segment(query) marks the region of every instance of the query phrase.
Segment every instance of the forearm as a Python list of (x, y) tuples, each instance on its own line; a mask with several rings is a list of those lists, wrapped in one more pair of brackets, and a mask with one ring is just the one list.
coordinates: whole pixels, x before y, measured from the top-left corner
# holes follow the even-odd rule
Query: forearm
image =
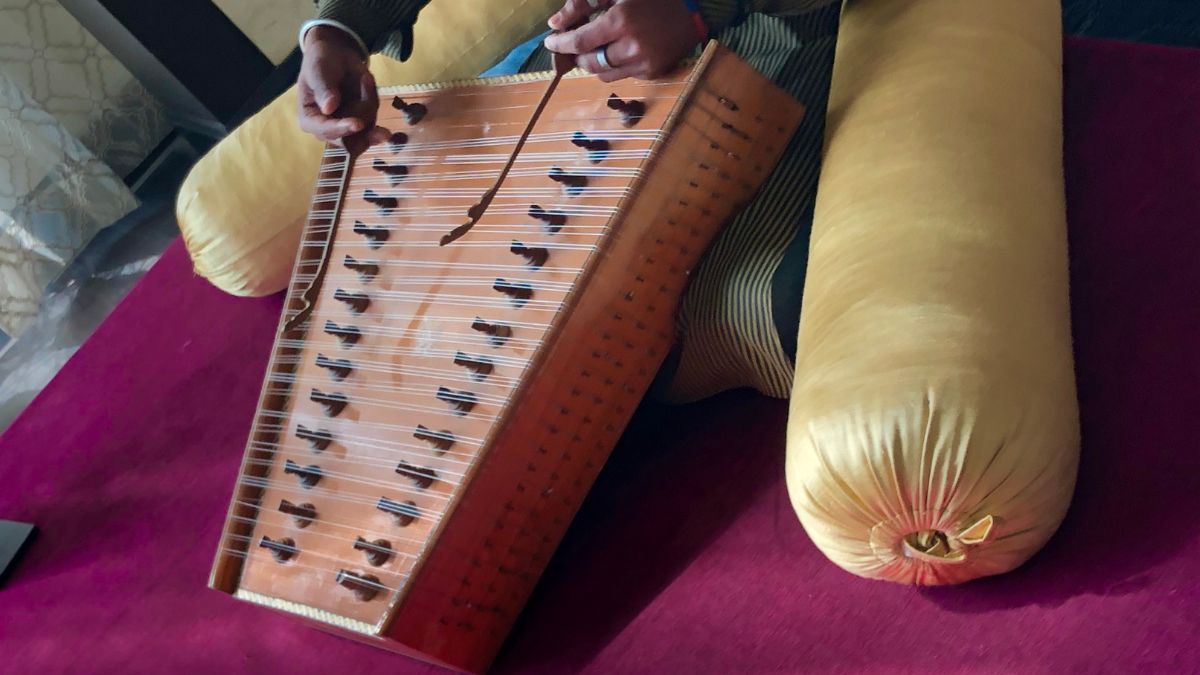
[(318, 4), (318, 18), (335, 21), (349, 29), (361, 39), (372, 53), (380, 51), (394, 39), (394, 33), (400, 32), (403, 43), (399, 55), (405, 59), (412, 50), (412, 28), (420, 11), (430, 0), (321, 0)]
[(775, 15), (799, 14), (817, 9), (841, 1), (839, 0), (697, 0), (700, 12), (711, 33), (716, 34), (728, 26), (738, 23), (751, 13), (765, 13)]

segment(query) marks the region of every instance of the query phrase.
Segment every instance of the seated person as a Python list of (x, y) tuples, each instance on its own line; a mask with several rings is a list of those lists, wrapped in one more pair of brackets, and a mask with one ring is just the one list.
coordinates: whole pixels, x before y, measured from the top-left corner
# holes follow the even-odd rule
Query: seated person
[[(659, 376), (653, 395), (675, 403), (697, 400), (730, 388), (751, 387), (766, 395), (785, 399), (790, 393), (800, 303), (824, 129), (824, 118), (841, 5), (835, 0), (569, 0), (548, 22), (554, 31), (517, 48), (490, 75), (551, 69), (550, 52), (574, 55), (577, 65), (607, 82), (627, 78), (652, 79), (669, 71), (712, 36), (805, 105), (806, 117), (777, 166), (754, 200), (722, 230), (693, 274), (678, 317), (681, 339)], [(331, 143), (358, 135), (377, 136), (384, 131), (374, 127), (379, 98), (365, 57), (375, 50), (404, 61), (414, 49), (412, 27), (427, 0), (321, 0), (318, 17), (301, 28), (303, 62), (298, 83), (301, 128)]]

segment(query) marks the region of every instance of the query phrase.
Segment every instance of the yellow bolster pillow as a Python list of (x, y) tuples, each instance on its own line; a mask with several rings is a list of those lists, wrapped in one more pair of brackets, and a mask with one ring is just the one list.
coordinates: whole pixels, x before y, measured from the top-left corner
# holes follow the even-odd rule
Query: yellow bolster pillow
[(854, 574), (912, 584), (955, 583), (1011, 570), (1033, 555), (1059, 526), (1072, 495), (1078, 460), (1079, 437), (1069, 320), (1067, 247), (1062, 156), (1060, 3), (1047, 0), (852, 0), (844, 8), (830, 99), (825, 156), (815, 212), (787, 440), (787, 479), (793, 505), (813, 541), (834, 562)]
[[(238, 295), (254, 296), (275, 293), (286, 286), (311, 201), (323, 143), (299, 130), (296, 120), (297, 104), (294, 86), (220, 142), (195, 166), (181, 188), (176, 207), (179, 226), (197, 272), (223, 290)], [(415, 28), (415, 53), (405, 64), (379, 55), (372, 58), (370, 66), (380, 86), (442, 81), (473, 77), (490, 66), (522, 40), (540, 31), (545, 19), (562, 5), (561, 0), (481, 0), (469, 2), (433, 2), (422, 12)]]

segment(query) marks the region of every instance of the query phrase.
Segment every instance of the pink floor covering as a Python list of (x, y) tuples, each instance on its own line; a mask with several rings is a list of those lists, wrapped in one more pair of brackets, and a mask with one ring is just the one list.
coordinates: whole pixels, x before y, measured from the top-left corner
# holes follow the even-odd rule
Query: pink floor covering
[[(1195, 430), (1200, 398), (1200, 52), (1071, 39), (1067, 42), (1067, 151), (1074, 318), (1083, 427), (1082, 475), (1067, 523), (1045, 551), (1016, 573), (955, 588), (921, 590), (856, 579), (828, 563), (806, 538), (788, 504), (782, 474), (785, 403), (737, 394), (681, 409), (644, 407), (589, 499), (494, 669), (501, 673), (697, 673), (822, 672), (1200, 672), (1200, 445)], [(43, 531), (0, 595), (0, 673), (419, 673), (437, 669), (328, 635), (204, 588), (253, 410), (281, 300), (227, 298), (194, 276), (178, 242), (0, 441), (0, 518), (37, 522)]]

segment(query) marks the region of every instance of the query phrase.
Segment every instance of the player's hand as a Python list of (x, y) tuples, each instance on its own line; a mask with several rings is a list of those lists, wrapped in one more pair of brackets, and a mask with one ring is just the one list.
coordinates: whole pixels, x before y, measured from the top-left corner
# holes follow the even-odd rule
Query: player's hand
[[(567, 0), (562, 9), (549, 19), (550, 28), (561, 32), (550, 35), (544, 41), (546, 48), (557, 53), (576, 55), (577, 65), (608, 83), (628, 77), (651, 79), (664, 75), (691, 54), (700, 40), (693, 17), (682, 0)], [(593, 13), (602, 10), (603, 14), (575, 30), (563, 30), (586, 20)], [(604, 68), (598, 54), (602, 48), (610, 68)]]
[(305, 35), (304, 54), (298, 81), (299, 125), (305, 131), (324, 141), (342, 144), (358, 142), (376, 142), (386, 135), (386, 130), (375, 126), (379, 103), (376, 83), (368, 68), (366, 59), (355, 41), (343, 31), (330, 26), (315, 26)]

